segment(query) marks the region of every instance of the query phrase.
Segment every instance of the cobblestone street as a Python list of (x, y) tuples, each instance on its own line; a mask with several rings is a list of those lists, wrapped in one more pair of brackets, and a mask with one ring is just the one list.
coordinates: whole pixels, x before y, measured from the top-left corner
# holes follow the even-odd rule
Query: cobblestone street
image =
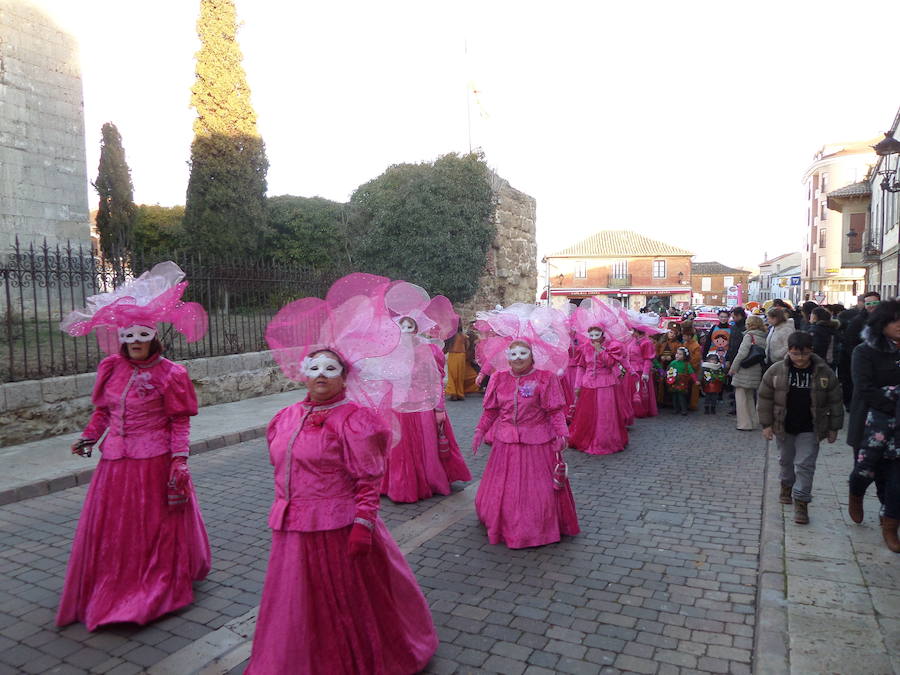
[[(413, 548), (407, 557), (430, 603), (442, 642), (428, 672), (567, 673), (677, 673), (684, 672), (749, 673), (753, 646), (765, 450), (759, 434), (734, 430), (734, 418), (696, 413), (686, 419), (664, 412), (659, 418), (637, 421), (624, 454), (594, 458), (572, 451), (567, 454), (583, 534), (552, 546), (515, 551), (489, 545), (473, 510)], [(71, 540), (86, 488), (75, 488), (0, 507), (0, 526), (4, 533), (0, 551), (0, 673), (139, 673), (252, 609), (259, 601), (268, 555), (269, 533), (265, 523), (271, 499), (271, 475), (263, 440), (258, 439), (194, 457), (192, 469), (213, 548), (213, 572), (197, 588), (195, 605), (146, 626), (103, 627), (91, 635), (80, 624), (57, 630), (53, 620)], [(482, 400), (478, 396), (447, 405), (461, 444), (467, 448)], [(395, 505), (384, 499), (382, 517), (392, 531), (447, 499), (439, 497), (413, 505)], [(489, 453), (484, 451), (470, 463), (477, 481)]]

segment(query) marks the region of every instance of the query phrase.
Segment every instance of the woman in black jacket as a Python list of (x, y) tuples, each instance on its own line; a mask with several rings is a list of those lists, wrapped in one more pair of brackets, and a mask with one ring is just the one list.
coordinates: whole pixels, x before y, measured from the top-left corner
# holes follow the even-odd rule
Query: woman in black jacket
[(863, 497), (869, 484), (874, 480), (883, 509), (882, 530), (887, 545), (893, 552), (900, 552), (898, 529), (900, 525), (900, 448), (895, 441), (896, 412), (900, 395), (900, 301), (883, 302), (871, 315), (863, 332), (863, 341), (853, 352), (851, 365), (854, 390), (851, 402), (847, 441), (854, 450), (854, 468), (850, 478), (849, 512), (852, 520), (858, 523), (863, 520)]
[(832, 319), (831, 313), (825, 307), (815, 307), (810, 314), (810, 321), (807, 328), (813, 339), (813, 352), (822, 358), (833, 369), (838, 356), (836, 352), (837, 342), (837, 331), (840, 325), (838, 321)]

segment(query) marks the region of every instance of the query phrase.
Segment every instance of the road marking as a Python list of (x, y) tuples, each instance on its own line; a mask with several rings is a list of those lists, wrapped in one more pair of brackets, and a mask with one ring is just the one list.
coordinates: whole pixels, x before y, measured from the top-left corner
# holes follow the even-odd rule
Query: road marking
[[(150, 668), (149, 675), (225, 675), (250, 657), (253, 636), (259, 605), (247, 612), (170, 655)], [(473, 512), (472, 507), (480, 480), (471, 483), (464, 489), (449, 495), (420, 515), (396, 527), (391, 533), (403, 554), (407, 555), (423, 544)]]

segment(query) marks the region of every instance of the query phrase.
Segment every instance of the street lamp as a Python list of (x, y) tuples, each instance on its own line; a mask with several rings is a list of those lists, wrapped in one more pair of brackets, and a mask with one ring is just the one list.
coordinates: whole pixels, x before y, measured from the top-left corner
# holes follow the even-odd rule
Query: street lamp
[(890, 132), (885, 132), (885, 138), (873, 147), (877, 155), (884, 158), (886, 168), (877, 173), (883, 177), (880, 187), (885, 191), (892, 193), (900, 192), (900, 180), (897, 179), (897, 168), (890, 169), (890, 156), (900, 154), (900, 141), (892, 137)]

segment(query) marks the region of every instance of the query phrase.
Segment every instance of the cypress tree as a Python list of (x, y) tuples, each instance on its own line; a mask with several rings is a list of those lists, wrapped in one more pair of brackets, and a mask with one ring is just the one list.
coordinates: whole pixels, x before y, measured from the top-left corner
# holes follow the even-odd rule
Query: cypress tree
[(101, 251), (105, 258), (112, 261), (125, 258), (131, 253), (136, 209), (133, 199), (133, 186), (129, 168), (126, 162), (121, 136), (116, 126), (109, 122), (102, 126), (101, 148), (97, 180), (92, 184), (100, 197), (96, 219), (96, 225), (100, 238)]
[(250, 100), (250, 91), (242, 64), (242, 54), (237, 39), (236, 11), (233, 0), (202, 0), (197, 27), (202, 46), (196, 57), (196, 78), (192, 89), (191, 104), (197, 112), (191, 149), (191, 170), (186, 199), (184, 230), (190, 247), (197, 252), (216, 255), (252, 255), (261, 252), (266, 232), (266, 176), (268, 165), (263, 141), (257, 130), (255, 113)]

